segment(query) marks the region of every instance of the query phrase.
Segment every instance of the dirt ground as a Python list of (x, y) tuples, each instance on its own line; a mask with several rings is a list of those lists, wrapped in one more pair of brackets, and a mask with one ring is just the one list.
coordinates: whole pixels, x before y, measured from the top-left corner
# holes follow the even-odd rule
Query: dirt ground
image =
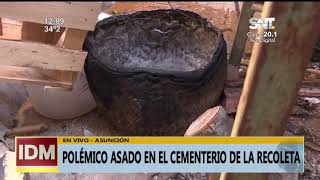
[[(32, 104), (28, 100), (28, 96), (23, 85), (19, 84), (4, 83), (0, 82), (0, 132), (4, 132), (5, 129), (14, 127), (19, 119), (27, 118), (24, 125), (42, 123), (48, 124), (49, 129), (39, 134), (33, 135), (55, 135), (82, 135), (86, 136), (97, 135), (116, 135), (104, 121), (103, 117), (100, 112), (96, 109), (85, 115), (74, 119), (66, 120), (54, 120), (46, 118), (40, 115), (32, 108)], [(320, 179), (320, 97), (313, 97), (298, 97), (287, 126), (286, 135), (292, 135), (305, 136), (305, 172), (301, 174), (282, 175), (276, 174), (271, 179), (288, 179), (292, 180), (299, 179), (303, 180), (316, 179)], [(230, 52), (235, 34), (238, 19), (240, 3), (228, 2), (171, 2), (170, 4), (166, 2), (120, 2), (114, 4), (107, 12), (111, 14), (118, 14), (129, 13), (142, 10), (147, 10), (169, 8), (179, 8), (193, 11), (200, 14), (222, 30), (227, 44), (228, 52)], [(96, 180), (100, 179), (123, 180), (145, 180), (149, 179), (160, 180), (169, 179), (174, 180), (191, 179), (207, 179), (204, 174), (78, 174), (54, 174), (43, 173), (41, 174), (29, 173), (30, 179), (56, 179), (69, 180), (77, 179)], [(226, 110), (232, 117), (235, 113), (241, 91), (241, 86), (235, 87), (226, 87), (225, 92), (227, 100)], [(13, 24), (16, 31), (8, 31), (8, 36), (12, 39), (19, 39), (21, 28), (21, 22), (15, 23), (14, 21), (4, 19), (4, 34), (9, 26)], [(0, 142), (0, 156), (8, 149), (14, 150), (14, 138), (10, 137), (3, 140), (6, 144)], [(320, 77), (311, 77), (311, 81), (320, 82)], [(250, 52), (251, 46), (247, 44), (245, 52)], [(16, 114), (21, 106), (23, 107), (19, 112), (18, 117)], [(320, 83), (313, 85), (318, 87)], [(1, 178), (1, 169), (0, 171), (0, 180)]]

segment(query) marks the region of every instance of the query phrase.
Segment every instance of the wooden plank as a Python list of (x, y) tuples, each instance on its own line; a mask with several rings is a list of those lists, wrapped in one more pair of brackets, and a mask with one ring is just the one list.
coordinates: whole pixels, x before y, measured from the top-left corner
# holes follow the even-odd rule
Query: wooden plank
[[(71, 28), (67, 28), (64, 32), (60, 37), (59, 41), (57, 42), (57, 46), (69, 49), (78, 50), (82, 50), (83, 44), (88, 31), (84, 30), (75, 29)], [(74, 76), (75, 77), (77, 77), (78, 72), (77, 74), (75, 71)], [(52, 87), (47, 87), (47, 89), (52, 89)], [(55, 89), (57, 89), (56, 87)]]
[[(88, 31), (75, 29), (69, 28), (67, 28), (62, 34), (56, 44), (57, 47), (61, 47), (71, 49), (78, 50), (82, 50), (82, 48), (87, 32)], [(46, 89), (65, 90), (67, 90), (63, 88), (51, 87), (45, 87)], [(78, 73), (76, 71), (74, 74), (74, 77), (77, 77)], [(72, 90), (72, 88), (70, 89), (66, 89), (68, 90)]]
[(239, 78), (239, 72), (238, 72), (241, 59), (242, 58), (247, 39), (247, 33), (249, 30), (249, 23), (248, 19), (252, 17), (254, 15), (254, 11), (251, 7), (253, 3), (254, 2), (243, 2), (239, 19), (236, 33), (234, 41), (232, 47), (229, 60), (228, 61), (228, 66), (227, 79), (230, 80), (238, 80)]
[(249, 30), (249, 18), (253, 17), (254, 13), (254, 11), (251, 7), (253, 3), (251, 2), (243, 2), (242, 9), (241, 7), (241, 12), (237, 28), (236, 34), (232, 48), (230, 55), (229, 64), (231, 64), (236, 67), (239, 66), (243, 53), (247, 39), (247, 33)]
[[(256, 43), (254, 46), (247, 74), (237, 110), (237, 112), (231, 136), (279, 136), (283, 135), (290, 114), (301, 83), (304, 75), (306, 66), (312, 55), (313, 48), (320, 33), (320, 26), (319, 22), (320, 16), (320, 7), (315, 2), (311, 3), (295, 2), (280, 3), (276, 2), (265, 2), (262, 13), (262, 18), (271, 17), (275, 17), (276, 21), (275, 23), (276, 29), (278, 35), (275, 43)], [(236, 173), (230, 174), (222, 173), (219, 180), (268, 180), (268, 174), (246, 173)], [(263, 34), (264, 30), (259, 28), (258, 33)]]
[[(75, 29), (69, 28), (67, 28), (60, 37), (60, 38), (57, 42), (56, 46), (70, 49), (78, 50), (82, 50), (82, 48), (87, 32), (88, 31)], [(54, 87), (45, 87), (46, 89), (65, 90), (65, 89), (58, 88)], [(76, 71), (74, 74), (74, 77), (77, 77), (78, 73)], [(71, 89), (66, 89), (69, 90), (73, 90)]]
[(69, 2), (0, 2), (0, 17), (5, 17), (23, 21), (27, 21), (32, 22), (45, 24), (45, 18), (52, 18), (54, 19), (59, 18), (63, 18), (64, 22), (63, 27), (69, 27), (77, 29), (92, 30), (94, 29), (97, 19), (99, 13), (101, 9), (102, 4), (98, 2), (73, 2), (67, 1)]
[(71, 49), (76, 50), (82, 50), (83, 44), (88, 31), (76, 29), (71, 28), (67, 28), (65, 38), (63, 44), (63, 48)]
[(16, 21), (11, 20), (6, 18), (2, 18), (2, 28), (3, 34), (4, 35), (0, 36), (0, 39), (15, 40), (21, 40), (21, 36), (22, 22)]
[(320, 97), (320, 88), (316, 87), (302, 87), (301, 89), (300, 87), (298, 94), (299, 96), (310, 97)]
[(59, 40), (64, 32), (65, 32), (67, 28), (63, 27), (61, 27), (60, 30), (60, 32), (53, 33), (53, 36), (51, 41), (50, 44), (55, 45), (56, 45)]
[(3, 36), (2, 23), (1, 17), (0, 19), (0, 36)]
[(0, 65), (8, 65), (26, 67), (32, 67), (37, 68), (57, 70), (76, 71), (82, 71), (83, 66), (87, 53), (88, 52), (79, 51), (64, 49), (49, 45), (37, 43), (29, 42), (10, 41), (6, 40), (0, 40)]
[(261, 3), (257, 4), (259, 3), (253, 3), (251, 8), (255, 11), (260, 12), (262, 12), (263, 4), (264, 3), (260, 4)]
[(24, 83), (33, 83), (41, 85), (44, 85), (67, 88), (72, 88), (72, 84), (74, 76), (74, 72), (68, 71), (67, 71), (45, 70), (33, 68), (24, 67), (8, 66), (0, 65), (0, 80), (3, 81), (9, 82)]
[(320, 70), (309, 68), (306, 70), (306, 72), (318, 75), (320, 75)]

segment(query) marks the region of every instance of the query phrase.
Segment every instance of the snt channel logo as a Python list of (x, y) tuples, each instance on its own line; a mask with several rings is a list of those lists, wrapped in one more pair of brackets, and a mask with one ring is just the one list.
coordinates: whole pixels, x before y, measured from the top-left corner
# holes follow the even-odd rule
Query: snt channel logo
[(266, 30), (275, 29), (275, 25), (274, 27), (273, 22), (275, 22), (275, 18), (274, 17), (270, 17), (262, 19), (263, 18), (257, 18), (253, 17), (249, 19), (250, 26), (248, 27), (251, 29), (260, 29), (262, 28)]

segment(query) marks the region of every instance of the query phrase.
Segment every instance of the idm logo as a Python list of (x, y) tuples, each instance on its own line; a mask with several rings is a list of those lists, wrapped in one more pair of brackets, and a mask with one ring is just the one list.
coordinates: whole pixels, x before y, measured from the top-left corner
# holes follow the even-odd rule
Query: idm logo
[(16, 137), (16, 166), (25, 168), (27, 167), (31, 168), (36, 167), (56, 167), (58, 162), (57, 158), (58, 154), (57, 149), (57, 138), (55, 137)]
[(274, 17), (265, 18), (263, 19), (259, 18), (255, 18), (253, 17), (249, 19), (249, 23), (252, 24), (248, 27), (251, 29), (260, 29), (262, 28), (266, 30), (269, 29), (275, 29), (275, 26), (273, 26), (273, 21), (274, 23), (275, 19)]

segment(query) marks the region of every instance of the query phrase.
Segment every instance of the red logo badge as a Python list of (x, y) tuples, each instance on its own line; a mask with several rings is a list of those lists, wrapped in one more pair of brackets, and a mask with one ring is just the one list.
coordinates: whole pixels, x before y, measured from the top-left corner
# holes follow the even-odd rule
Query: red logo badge
[(16, 137), (16, 166), (57, 166), (58, 159), (57, 148), (57, 138), (35, 137)]

